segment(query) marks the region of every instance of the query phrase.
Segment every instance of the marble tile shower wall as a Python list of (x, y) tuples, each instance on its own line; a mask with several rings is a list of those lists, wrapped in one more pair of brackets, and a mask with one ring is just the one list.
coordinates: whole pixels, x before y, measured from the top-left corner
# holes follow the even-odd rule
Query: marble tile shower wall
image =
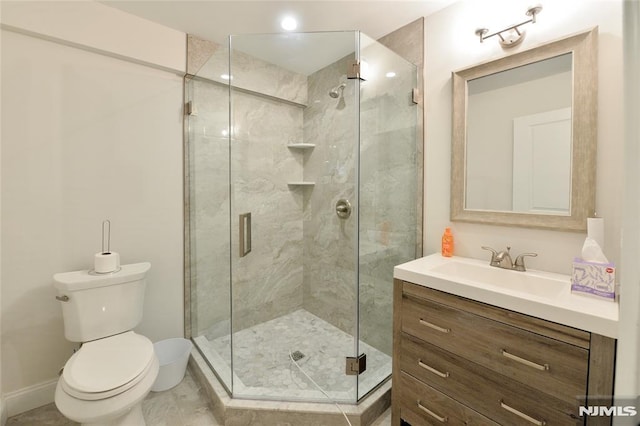
[[(355, 214), (348, 219), (339, 219), (335, 211), (336, 202), (343, 197), (355, 205), (355, 165), (358, 146), (356, 127), (358, 109), (354, 99), (355, 81), (346, 79), (347, 64), (350, 57), (346, 57), (308, 76), (308, 91), (309, 105), (304, 112), (304, 142), (317, 144), (304, 165), (305, 180), (316, 181), (314, 188), (306, 193), (304, 216), (304, 308), (319, 317), (349, 334), (355, 335), (356, 271), (355, 246), (357, 242)], [(329, 96), (330, 90), (342, 83), (346, 83), (342, 98), (334, 99)]]
[(302, 108), (246, 94), (236, 94), (232, 100), (232, 123), (234, 136), (231, 160), (233, 183), (232, 241), (238, 242), (238, 213), (252, 212), (252, 251), (245, 257), (237, 258), (238, 244), (232, 244), (233, 306), (234, 332), (294, 311), (302, 307), (303, 253), (302, 209), (300, 196), (289, 189), (287, 182), (300, 179), (302, 175), (302, 165), (287, 147), (288, 140), (300, 140), (303, 115)]
[[(227, 49), (220, 47), (198, 73), (199, 79), (192, 79), (189, 90), (198, 114), (189, 119), (191, 170), (191, 255), (192, 285), (195, 289), (191, 316), (197, 320), (194, 331), (211, 339), (229, 333), (230, 298), (232, 293), (234, 312), (234, 329), (239, 330), (297, 310), (302, 306), (302, 197), (288, 189), (287, 182), (302, 179), (302, 162), (286, 147), (289, 141), (302, 139), (302, 107), (240, 91), (232, 92), (232, 140), (222, 135), (228, 129), (228, 87), (208, 81), (224, 82), (220, 75), (228, 73)], [(233, 86), (296, 102), (306, 102), (306, 77), (283, 69), (235, 51), (232, 56)], [(244, 258), (238, 258), (238, 213), (252, 212), (252, 252)], [(231, 194), (234, 210), (229, 231), (229, 207)], [(229, 239), (232, 243), (233, 271), (229, 265)], [(233, 189), (229, 195), (229, 170), (232, 175)], [(233, 277), (233, 293), (230, 288), (231, 272)]]
[[(347, 57), (309, 76), (309, 107), (304, 111), (304, 142), (317, 144), (305, 164), (305, 179), (317, 182), (305, 203), (304, 224), (304, 308), (346, 332), (355, 335), (355, 310), (358, 291), (360, 308), (360, 339), (387, 354), (391, 355), (392, 291), (392, 276), (393, 266), (413, 258), (415, 253), (416, 221), (415, 199), (417, 191), (415, 105), (410, 102), (410, 89), (415, 86), (413, 67), (401, 61), (405, 71), (399, 72), (395, 79), (372, 79), (362, 85), (359, 111), (354, 98), (355, 80), (346, 80)], [(359, 150), (360, 173), (359, 216), (359, 236), (356, 236), (356, 215), (346, 220), (339, 219), (335, 213), (335, 202), (343, 197), (355, 202), (356, 164)], [(380, 45), (374, 44), (361, 53), (391, 66), (399, 58)], [(329, 89), (346, 81), (343, 99), (334, 99), (328, 96)], [(360, 268), (360, 288), (356, 288), (356, 267)], [(356, 138), (358, 118), (360, 122), (360, 141)], [(398, 86), (405, 87), (407, 91), (397, 95)], [(355, 244), (359, 244), (359, 260), (355, 254)]]
[[(232, 76), (232, 86), (298, 103), (303, 105), (307, 104), (307, 79), (304, 75), (287, 70), (237, 50), (233, 50), (232, 60), (230, 65), (227, 46), (222, 46), (212, 42), (207, 42), (211, 51), (209, 59), (197, 70), (197, 76), (227, 85), (228, 81), (223, 75)], [(240, 47), (244, 44), (250, 44), (255, 36), (249, 35), (247, 36), (233, 36), (232, 44)]]

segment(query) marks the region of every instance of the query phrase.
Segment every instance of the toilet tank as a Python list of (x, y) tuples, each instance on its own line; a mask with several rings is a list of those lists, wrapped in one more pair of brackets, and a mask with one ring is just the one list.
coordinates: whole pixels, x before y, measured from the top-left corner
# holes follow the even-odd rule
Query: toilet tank
[(55, 274), (53, 278), (58, 300), (62, 306), (65, 334), (67, 340), (75, 342), (85, 342), (117, 334), (131, 330), (140, 323), (143, 313), (146, 274), (151, 267), (149, 262), (123, 265), (118, 272), (106, 274), (96, 274), (89, 271), (79, 271)]

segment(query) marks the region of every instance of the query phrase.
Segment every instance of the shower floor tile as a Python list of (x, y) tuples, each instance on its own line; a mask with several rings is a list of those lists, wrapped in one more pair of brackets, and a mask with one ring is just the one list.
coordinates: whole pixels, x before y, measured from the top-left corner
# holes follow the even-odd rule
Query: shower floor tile
[[(303, 355), (297, 362), (307, 375), (335, 401), (355, 402), (357, 386), (360, 398), (391, 374), (391, 357), (360, 341), (359, 352), (367, 354), (367, 370), (359, 376), (359, 384), (355, 376), (345, 375), (345, 357), (355, 355), (354, 341), (353, 337), (305, 310), (300, 310), (235, 333), (234, 338), (234, 397), (265, 398), (318, 401), (326, 401), (326, 397), (298, 368), (290, 359), (290, 352), (295, 359)], [(229, 376), (229, 335), (208, 340), (203, 335), (194, 339), (208, 361), (221, 376)]]

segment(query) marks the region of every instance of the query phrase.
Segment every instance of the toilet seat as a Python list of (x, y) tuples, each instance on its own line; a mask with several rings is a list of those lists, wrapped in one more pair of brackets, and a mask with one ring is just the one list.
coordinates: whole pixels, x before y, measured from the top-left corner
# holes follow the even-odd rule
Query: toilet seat
[(109, 398), (122, 393), (133, 387), (146, 377), (155, 359), (153, 344), (145, 337), (131, 331), (86, 343), (69, 359), (65, 365), (61, 379), (61, 387), (69, 395), (82, 400), (92, 401)]
[(143, 422), (118, 422), (120, 418), (135, 410), (141, 412), (141, 403), (149, 393), (158, 373), (159, 367), (158, 359), (154, 356), (150, 370), (137, 385), (115, 396), (99, 400), (84, 400), (76, 398), (66, 393), (62, 388), (63, 378), (59, 378), (55, 393), (55, 403), (60, 412), (70, 419), (83, 424), (108, 424), (112, 426), (118, 425), (122, 426), (141, 425)]

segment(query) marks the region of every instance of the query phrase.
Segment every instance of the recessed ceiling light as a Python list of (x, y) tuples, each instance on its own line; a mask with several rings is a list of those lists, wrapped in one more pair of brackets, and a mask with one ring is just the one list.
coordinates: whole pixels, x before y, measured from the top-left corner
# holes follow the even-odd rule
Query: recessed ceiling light
[(285, 16), (281, 21), (281, 26), (284, 30), (288, 31), (292, 31), (296, 29), (298, 24), (297, 21), (294, 17), (290, 16)]
[(396, 76), (396, 73), (392, 71), (388, 72), (386, 74), (387, 79), (388, 78), (392, 78)]
[(232, 80), (233, 78), (233, 77), (227, 74), (222, 74), (220, 77), (225, 80)]

